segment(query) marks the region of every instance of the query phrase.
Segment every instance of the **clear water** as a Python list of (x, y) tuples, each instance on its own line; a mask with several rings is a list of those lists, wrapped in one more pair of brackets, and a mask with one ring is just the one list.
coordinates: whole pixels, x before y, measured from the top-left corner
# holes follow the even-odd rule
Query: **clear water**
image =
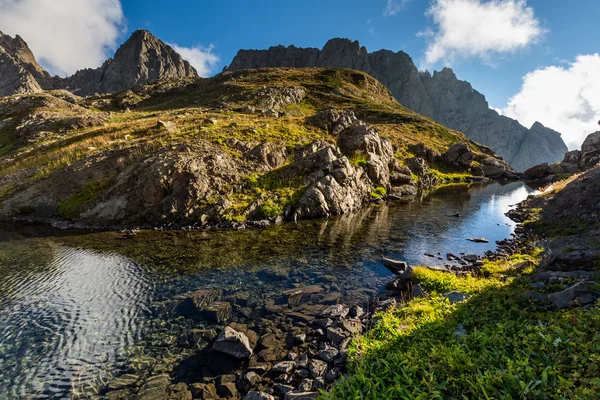
[[(154, 311), (159, 303), (191, 290), (221, 288), (225, 299), (231, 294), (247, 294), (251, 312), (235, 313), (233, 318), (241, 321), (266, 316), (263, 306), (287, 288), (312, 285), (322, 285), (323, 294), (315, 297), (315, 303), (326, 294), (339, 293), (342, 302), (374, 297), (392, 276), (378, 261), (383, 256), (402, 259), (412, 264), (442, 264), (446, 253), (482, 254), (495, 248), (495, 241), (510, 237), (515, 225), (503, 215), (511, 206), (526, 198), (534, 190), (519, 182), (514, 183), (447, 187), (414, 202), (374, 206), (339, 218), (280, 225), (266, 229), (230, 232), (144, 231), (132, 237), (117, 233), (59, 232), (40, 227), (0, 228), (0, 398), (63, 399), (100, 390), (111, 377), (131, 367), (133, 361), (150, 355), (156, 360), (180, 358), (175, 338), (191, 327), (189, 322), (165, 320)], [(486, 237), (491, 243), (479, 244), (466, 241), (471, 237)]]

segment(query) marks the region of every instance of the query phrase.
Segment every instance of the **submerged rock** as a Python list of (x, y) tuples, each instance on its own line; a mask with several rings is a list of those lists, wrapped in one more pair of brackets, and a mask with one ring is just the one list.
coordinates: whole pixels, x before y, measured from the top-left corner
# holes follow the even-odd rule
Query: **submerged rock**
[(218, 336), (213, 345), (213, 350), (219, 352), (226, 354), (238, 359), (247, 359), (254, 353), (250, 346), (248, 338), (245, 334), (236, 331), (230, 327), (226, 327), (224, 331)]

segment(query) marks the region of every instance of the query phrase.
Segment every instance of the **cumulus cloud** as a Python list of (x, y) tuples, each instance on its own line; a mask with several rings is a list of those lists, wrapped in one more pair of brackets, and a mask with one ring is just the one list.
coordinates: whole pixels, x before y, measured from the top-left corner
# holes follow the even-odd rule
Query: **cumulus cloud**
[(195, 68), (200, 76), (206, 77), (211, 75), (220, 59), (214, 52), (214, 46), (212, 45), (208, 47), (195, 46), (191, 47), (184, 47), (169, 43), (170, 46), (176, 51)]
[(383, 11), (383, 15), (387, 17), (396, 15), (403, 9), (406, 4), (414, 0), (387, 0), (386, 6)]
[(0, 0), (0, 27), (5, 34), (20, 35), (29, 45), (39, 62), (52, 72), (62, 75), (71, 74), (84, 67), (98, 67), (115, 47), (120, 36), (123, 32), (125, 21), (120, 0)]
[(504, 111), (506, 115), (516, 119), (524, 125), (529, 126), (537, 121), (562, 133), (563, 138), (570, 149), (578, 149), (588, 134), (598, 130), (598, 121), (600, 117), (600, 54), (578, 56), (575, 61), (566, 66), (552, 66), (541, 68), (529, 73), (525, 76), (519, 93), (512, 97)]
[(451, 63), (457, 58), (468, 57), (478, 57), (489, 63), (493, 55), (515, 52), (537, 42), (544, 35), (544, 30), (535, 16), (532, 8), (528, 7), (525, 0), (434, 0), (426, 13), (433, 20), (433, 26), (420, 33), (428, 42), (425, 58), (426, 65), (432, 65), (439, 61)]
[(503, 110), (498, 108), (492, 107), (489, 108), (497, 112), (499, 115), (503, 115)]

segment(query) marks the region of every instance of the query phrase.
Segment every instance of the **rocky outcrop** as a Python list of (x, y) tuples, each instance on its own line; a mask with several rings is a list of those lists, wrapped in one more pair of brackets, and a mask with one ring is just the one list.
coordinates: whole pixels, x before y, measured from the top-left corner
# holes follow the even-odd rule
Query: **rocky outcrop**
[(118, 49), (113, 58), (109, 59), (99, 68), (82, 70), (67, 78), (53, 77), (38, 64), (32, 52), (23, 39), (17, 36), (13, 38), (0, 32), (0, 97), (14, 94), (35, 93), (45, 90), (65, 89), (83, 97), (95, 93), (112, 93), (122, 91), (137, 85), (165, 78), (199, 77), (196, 70), (171, 47), (144, 30), (138, 30)]
[[(0, 97), (9, 96), (15, 94), (37, 93), (42, 92), (42, 89), (32, 74), (24, 68), (19, 61), (19, 59), (14, 57), (3, 48), (0, 43)], [(0, 32), (0, 39), (4, 38)]]
[(543, 179), (549, 182), (553, 181), (556, 175), (573, 174), (586, 171), (597, 166), (600, 162), (600, 131), (588, 135), (582, 145), (581, 150), (575, 150), (566, 153), (562, 161), (554, 164), (543, 163), (530, 168), (523, 173), (526, 179), (538, 180)]
[(14, 140), (15, 147), (45, 139), (49, 139), (61, 135), (70, 130), (98, 125), (107, 121), (109, 117), (108, 113), (92, 111), (72, 103), (77, 101), (68, 93), (55, 92), (24, 96), (16, 95), (0, 99), (0, 129), (7, 128)]
[(349, 68), (363, 71), (371, 75), (388, 87), (399, 102), (411, 109), (451, 128), (462, 132), (472, 140), (490, 147), (518, 170), (524, 170), (534, 165), (546, 162), (552, 163), (561, 159), (567, 148), (558, 133), (536, 122), (529, 130), (512, 119), (500, 115), (495, 111), (491, 110), (484, 96), (472, 88), (468, 82), (458, 80), (451, 69), (446, 68), (432, 75), (428, 72), (419, 72), (408, 54), (401, 52), (395, 53), (385, 50), (370, 53), (356, 41), (344, 39), (332, 39), (321, 49), (276, 46), (266, 50), (240, 50), (228, 68), (232, 70), (273, 67), (326, 67)]

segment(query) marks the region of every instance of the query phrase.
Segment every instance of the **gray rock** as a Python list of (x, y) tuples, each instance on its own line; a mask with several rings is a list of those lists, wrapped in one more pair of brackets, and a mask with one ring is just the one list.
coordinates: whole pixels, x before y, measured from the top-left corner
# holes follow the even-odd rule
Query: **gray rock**
[(327, 372), (324, 378), (327, 383), (330, 383), (337, 379), (341, 375), (340, 370), (339, 368), (333, 368)]
[(284, 399), (287, 400), (313, 400), (318, 398), (320, 393), (316, 392), (290, 392), (285, 395)]
[(412, 286), (412, 290), (411, 291), (412, 297), (417, 298), (423, 298), (427, 296), (427, 295), (426, 291), (422, 288), (420, 284), (416, 284)]
[(596, 298), (591, 292), (585, 282), (582, 281), (561, 292), (555, 293), (548, 295), (548, 301), (555, 307), (559, 309), (566, 308), (573, 306), (583, 306), (594, 302)]
[(341, 304), (336, 304), (338, 305), (333, 305), (326, 308), (321, 314), (323, 317), (328, 318), (336, 319), (337, 318), (345, 318), (348, 314), (350, 312), (349, 308)]
[(459, 323), (457, 328), (453, 333), (457, 340), (462, 341), (464, 336), (468, 335), (467, 334), (467, 332), (462, 323)]
[(452, 304), (464, 301), (468, 299), (470, 295), (464, 293), (456, 292), (450, 292), (452, 293), (444, 294), (443, 297), (448, 299), (451, 305)]
[(304, 378), (299, 384), (297, 389), (298, 389), (299, 392), (309, 392), (312, 390), (313, 386), (313, 381), (312, 379)]
[(224, 331), (218, 336), (213, 345), (213, 350), (226, 354), (239, 359), (248, 359), (253, 353), (252, 349), (250, 346), (248, 338), (245, 334), (236, 331), (230, 327), (226, 327)]
[(296, 362), (294, 361), (283, 361), (276, 364), (275, 364), (271, 370), (271, 372), (281, 374), (287, 374), (293, 371), (296, 367)]
[(474, 160), (474, 155), (468, 148), (467, 144), (463, 143), (459, 143), (452, 146), (442, 155), (442, 159), (448, 164), (456, 168), (461, 169), (470, 169), (471, 164)]
[(251, 391), (247, 393), (247, 394), (244, 398), (244, 400), (275, 400), (275, 397), (269, 394), (263, 392)]
[(381, 263), (393, 273), (396, 274), (400, 274), (404, 272), (408, 267), (407, 263), (402, 261), (395, 260), (387, 258), (383, 257), (385, 258), (382, 258)]
[(333, 362), (338, 355), (339, 353), (338, 349), (329, 345), (325, 343), (323, 343), (318, 353), (319, 358), (329, 363), (329, 362)]
[(321, 377), (326, 371), (328, 366), (326, 362), (316, 359), (312, 359), (314, 360), (310, 360), (308, 366), (312, 377), (315, 378)]

